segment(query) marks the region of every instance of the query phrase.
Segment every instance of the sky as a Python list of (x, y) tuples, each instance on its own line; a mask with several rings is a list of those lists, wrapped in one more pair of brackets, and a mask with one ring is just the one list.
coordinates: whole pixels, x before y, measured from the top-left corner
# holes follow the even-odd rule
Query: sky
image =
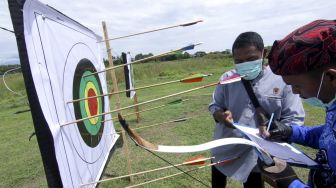
[[(101, 36), (103, 36), (101, 22), (106, 21), (109, 35), (112, 38), (178, 24), (190, 22), (198, 20), (204, 20), (204, 22), (188, 27), (180, 27), (172, 29), (129, 38), (111, 41), (112, 51), (114, 56), (118, 56), (123, 52), (130, 52), (134, 56), (139, 53), (150, 53), (157, 54), (180, 48), (192, 43), (204, 42), (205, 43), (189, 53), (200, 51), (223, 51), (226, 49), (230, 49), (234, 40), (241, 32), (250, 31), (258, 32), (264, 39), (265, 46), (272, 45), (274, 40), (281, 39), (295, 29), (316, 19), (336, 19), (335, 13), (336, 1), (331, 0), (251, 0), (141, 0), (40, 0), (40, 1), (53, 7), (68, 16), (86, 26)], [(0, 30), (0, 64), (8, 64), (19, 63), (17, 48), (15, 38), (12, 33)], [(4, 27), (13, 30), (9, 13), (7, 0), (0, 0), (0, 27)]]

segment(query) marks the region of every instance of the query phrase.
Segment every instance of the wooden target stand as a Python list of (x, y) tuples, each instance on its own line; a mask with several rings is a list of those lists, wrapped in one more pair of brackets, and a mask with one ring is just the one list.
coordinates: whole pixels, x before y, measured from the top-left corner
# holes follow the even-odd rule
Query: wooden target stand
[(133, 98), (134, 99), (134, 103), (135, 107), (134, 107), (137, 119), (136, 122), (139, 123), (141, 118), (140, 119), (139, 106), (137, 105), (138, 103), (138, 98), (136, 92)]
[[(128, 67), (127, 63), (131, 63), (132, 62), (128, 62), (128, 57), (131, 57), (127, 55), (129, 54), (129, 52), (127, 53), (123, 52), (121, 57), (122, 63), (124, 67), (125, 82), (126, 88), (126, 96), (129, 98), (131, 98), (132, 90), (131, 91), (131, 87), (132, 85), (134, 89), (135, 87), (134, 82), (133, 68), (132, 68), (133, 66)], [(133, 90), (135, 92), (133, 97), (133, 101), (136, 118), (137, 118), (136, 121), (138, 124), (140, 121), (140, 114), (139, 110), (138, 101), (137, 93)]]
[[(104, 39), (107, 51), (108, 56), (109, 66), (112, 67), (114, 66), (113, 62), (112, 53), (109, 41), (108, 38), (109, 40), (106, 24), (105, 20), (104, 22), (103, 20), (102, 24), (104, 35)], [(125, 133), (126, 132), (121, 132), (121, 134), (123, 141), (123, 146), (124, 154), (126, 158), (128, 171), (128, 174), (132, 174), (132, 170), (130, 158), (129, 149), (127, 139)], [(112, 89), (115, 91), (113, 92), (118, 92), (118, 85), (116, 76), (115, 71), (113, 68), (111, 71), (110, 69), (110, 73), (112, 81)], [(115, 109), (121, 109), (120, 96), (119, 94), (116, 94), (116, 102)], [(129, 179), (132, 183), (133, 180), (133, 177), (131, 176), (130, 175)]]

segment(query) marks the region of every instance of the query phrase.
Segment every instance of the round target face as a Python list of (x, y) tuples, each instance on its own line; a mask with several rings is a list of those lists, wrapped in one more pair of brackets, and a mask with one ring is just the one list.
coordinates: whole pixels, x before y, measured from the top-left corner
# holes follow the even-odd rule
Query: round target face
[[(109, 101), (107, 96), (102, 97), (101, 95), (107, 92), (106, 78), (104, 73), (91, 75), (91, 73), (104, 69), (104, 64), (98, 61), (99, 57), (94, 52), (87, 44), (81, 43), (76, 43), (69, 50), (65, 64), (63, 68), (63, 89), (62, 87), (63, 92), (62, 96), (64, 101), (66, 112), (61, 118), (63, 122), (79, 120), (84, 118), (85, 120), (74, 123), (68, 126), (64, 126), (61, 133), (68, 149), (66, 155), (76, 156), (76, 163), (80, 160), (86, 164), (94, 164), (99, 161), (102, 160), (109, 148), (110, 144), (114, 137), (111, 133), (115, 132), (111, 121), (104, 122), (105, 119), (111, 119), (111, 114), (98, 115), (110, 111), (109, 105)], [(85, 99), (75, 102), (68, 102), (77, 99)]]
[[(81, 136), (86, 144), (91, 147), (95, 147), (99, 144), (103, 130), (103, 126), (104, 116), (98, 114), (104, 113), (104, 98), (99, 96), (103, 94), (101, 84), (99, 78), (96, 74), (94, 75), (89, 75), (94, 72), (97, 72), (95, 68), (91, 62), (87, 59), (82, 59), (78, 64), (75, 70), (75, 73), (73, 81), (73, 99), (81, 99), (85, 98), (85, 100), (82, 100), (74, 104), (74, 111), (76, 119), (81, 119), (85, 118), (92, 117), (93, 118), (86, 119), (77, 123), (78, 128)], [(96, 118), (91, 116), (95, 116), (98, 115)]]

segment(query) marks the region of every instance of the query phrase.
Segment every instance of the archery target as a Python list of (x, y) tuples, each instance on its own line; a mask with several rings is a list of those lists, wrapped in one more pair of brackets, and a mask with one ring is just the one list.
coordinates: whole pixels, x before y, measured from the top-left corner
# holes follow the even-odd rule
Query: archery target
[[(75, 74), (73, 82), (73, 99), (86, 99), (74, 103), (74, 111), (76, 119), (81, 119), (89, 117), (92, 117), (92, 118), (81, 121), (77, 123), (78, 128), (81, 136), (86, 144), (91, 147), (95, 147), (100, 141), (103, 129), (104, 116), (98, 116), (104, 112), (104, 98), (99, 96), (103, 94), (101, 84), (98, 75), (89, 75), (97, 71), (91, 62), (87, 59), (82, 59), (78, 64), (74, 74)], [(92, 116), (97, 116), (93, 117)]]
[[(58, 11), (35, 0), (26, 0), (23, 4), (19, 4), (15, 1), (11, 1), (15, 10), (11, 11), (12, 16), (20, 48), (20, 58), (25, 76), (25, 81), (30, 102), (36, 135), (39, 141), (39, 145), (49, 187), (79, 187), (80, 184), (99, 180), (112, 152), (113, 147), (119, 136), (115, 131), (112, 121), (103, 121), (112, 118), (110, 114), (98, 115), (110, 111), (109, 98), (99, 96), (107, 92), (106, 73), (91, 75), (91, 73), (105, 69), (103, 61), (100, 55), (101, 51), (99, 42), (102, 38), (82, 25)], [(78, 102), (69, 102), (80, 98), (89, 98)], [(88, 119), (75, 123), (69, 123), (84, 118)]]
[[(69, 86), (63, 88), (65, 101), (70, 101), (80, 99), (84, 99), (77, 102), (69, 103), (67, 107), (72, 120), (79, 120), (84, 118), (84, 120), (64, 127), (66, 131), (63, 133), (68, 134), (75, 150), (82, 160), (88, 163), (93, 163), (100, 158), (106, 146), (106, 139), (101, 139), (107, 136), (110, 131), (108, 132), (110, 124), (104, 121), (106, 115), (98, 115), (110, 110), (107, 103), (108, 97), (101, 97), (102, 94), (107, 92), (106, 85), (103, 85), (103, 77), (99, 74), (92, 74), (101, 69), (94, 66), (97, 58), (90, 47), (83, 43), (76, 43), (68, 53), (67, 58), (65, 63), (63, 81), (64, 79), (64, 86)], [(91, 155), (87, 155), (85, 154), (90, 151)], [(69, 81), (73, 84), (65, 84)], [(67, 79), (69, 78), (74, 78), (71, 80)], [(93, 98), (85, 99), (89, 97), (93, 97)], [(106, 123), (107, 126), (103, 125)]]

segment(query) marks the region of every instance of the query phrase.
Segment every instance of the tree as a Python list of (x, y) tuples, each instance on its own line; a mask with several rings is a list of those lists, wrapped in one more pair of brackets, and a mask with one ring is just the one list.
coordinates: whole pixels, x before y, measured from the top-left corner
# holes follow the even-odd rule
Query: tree
[(194, 56), (197, 57), (202, 57), (206, 55), (206, 52), (202, 51), (199, 51), (195, 53)]
[(137, 54), (134, 59), (136, 60), (143, 59), (143, 54), (141, 53), (139, 54)]
[(191, 57), (191, 56), (188, 52), (184, 52), (183, 57), (183, 59), (187, 59)]

